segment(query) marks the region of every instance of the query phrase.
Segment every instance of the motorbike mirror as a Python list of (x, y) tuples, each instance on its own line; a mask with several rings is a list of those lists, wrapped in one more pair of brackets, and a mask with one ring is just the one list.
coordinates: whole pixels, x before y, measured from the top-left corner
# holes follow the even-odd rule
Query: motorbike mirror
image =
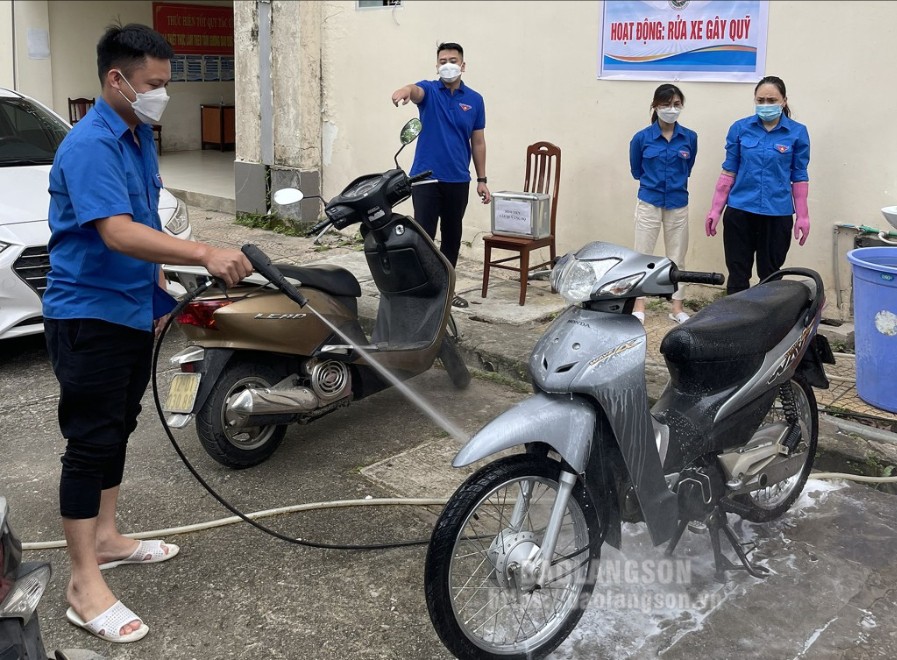
[(422, 130), (422, 122), (417, 118), (412, 118), (404, 125), (400, 133), (400, 140), (403, 145), (409, 144), (417, 138)]
[(401, 169), (398, 162), (398, 156), (405, 147), (416, 139), (422, 130), (422, 124), (420, 120), (416, 118), (412, 118), (404, 125), (400, 133), (400, 138), (402, 145), (396, 153), (394, 159), (397, 169)]
[(277, 190), (273, 193), (272, 198), (275, 203), (282, 206), (298, 203), (304, 198), (304, 194), (299, 190), (295, 188), (285, 188)]

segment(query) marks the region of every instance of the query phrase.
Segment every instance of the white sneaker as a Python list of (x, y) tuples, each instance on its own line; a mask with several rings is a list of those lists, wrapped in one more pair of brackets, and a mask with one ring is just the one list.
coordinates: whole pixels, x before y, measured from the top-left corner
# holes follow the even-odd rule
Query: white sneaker
[(672, 319), (675, 323), (679, 324), (683, 323), (691, 317), (687, 313), (683, 312), (678, 312), (680, 313), (674, 314), (670, 313), (668, 316), (671, 321)]
[(645, 320), (645, 316), (644, 312), (632, 312), (632, 316), (636, 318), (644, 325)]

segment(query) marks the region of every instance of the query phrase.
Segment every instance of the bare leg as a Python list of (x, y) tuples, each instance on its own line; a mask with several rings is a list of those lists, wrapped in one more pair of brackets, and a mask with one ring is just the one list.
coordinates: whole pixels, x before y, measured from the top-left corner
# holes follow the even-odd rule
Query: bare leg
[[(128, 557), (137, 549), (140, 543), (138, 540), (124, 536), (118, 531), (115, 514), (120, 487), (116, 486), (102, 491), (101, 495), (100, 508), (97, 520), (96, 541), (96, 556), (98, 564), (114, 561)], [(169, 549), (164, 544), (162, 547), (167, 555)]]
[[(62, 522), (71, 563), (71, 577), (67, 591), (67, 599), (79, 616), (85, 621), (90, 621), (113, 605), (117, 599), (107, 585), (99, 569), (96, 552), (98, 518), (78, 519), (63, 518)], [(120, 634), (125, 635), (140, 629), (140, 620), (134, 620), (121, 627)]]
[(125, 537), (118, 532), (116, 523), (115, 514), (120, 487), (116, 486), (102, 491), (96, 531), (96, 555), (98, 564), (116, 560), (130, 555), (139, 546), (139, 541)]

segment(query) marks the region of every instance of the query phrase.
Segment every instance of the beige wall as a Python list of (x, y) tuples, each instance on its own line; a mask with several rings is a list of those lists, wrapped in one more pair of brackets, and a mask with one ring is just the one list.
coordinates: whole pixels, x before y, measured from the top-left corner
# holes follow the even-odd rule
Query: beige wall
[[(333, 194), (356, 175), (389, 167), (401, 124), (417, 113), (413, 106), (393, 108), (389, 96), (399, 85), (435, 76), (435, 45), (444, 40), (463, 44), (468, 68), (463, 80), (485, 96), (487, 111), (488, 175), (492, 191), (522, 189), (525, 146), (540, 139), (561, 146), (563, 170), (559, 197), (558, 240), (562, 253), (591, 240), (606, 240), (630, 246), (637, 187), (628, 170), (628, 142), (634, 133), (648, 124), (650, 100), (658, 82), (596, 80), (601, 2), (542, 2), (409, 2), (401, 9), (355, 10), (355, 2), (328, 0), (324, 9), (323, 66), (325, 194)], [(805, 246), (792, 245), (787, 264), (818, 268), (827, 283), (830, 308), (834, 308), (833, 271), (833, 225), (843, 222), (885, 227), (879, 208), (897, 203), (897, 131), (892, 129), (891, 109), (897, 106), (897, 86), (893, 85), (897, 45), (892, 33), (897, 20), (897, 2), (796, 2), (777, 0), (770, 3), (766, 73), (784, 78), (795, 118), (809, 127), (812, 145), (810, 197), (811, 235)], [(724, 156), (725, 134), (731, 122), (752, 113), (753, 84), (685, 82), (680, 86), (688, 99), (680, 121), (699, 133), (699, 153), (690, 183), (691, 232), (688, 267), (725, 272), (721, 236), (706, 238), (702, 224)], [(472, 199), (465, 220), (466, 255), (482, 258), (482, 234), (490, 229), (489, 211)], [(842, 289), (849, 285), (849, 267), (842, 277)], [(841, 255), (852, 244), (846, 237), (840, 247)], [(411, 152), (401, 162), (410, 168)]]
[(48, 4), (45, 0), (16, 1), (2, 0), (0, 4), (0, 34), (3, 44), (0, 48), (0, 86), (13, 88), (46, 104), (52, 106), (52, 78), (53, 74), (52, 57), (32, 59), (29, 55), (28, 39), (29, 29), (46, 33), (49, 29)]
[(12, 0), (0, 0), (0, 86), (7, 88), (14, 88), (14, 57), (13, 53), (14, 43), (12, 36), (13, 23), (12, 14)]
[[(96, 66), (96, 44), (108, 24), (120, 20), (122, 24), (134, 22), (152, 25), (152, 2), (139, 0), (124, 2), (83, 1), (77, 2), (51, 0), (48, 4), (53, 73), (52, 81), (52, 98), (47, 101), (61, 116), (68, 117), (67, 98), (81, 96), (94, 97), (101, 93)], [(168, 90), (171, 97), (163, 118), (163, 144), (166, 152), (200, 148), (200, 104), (234, 103), (234, 82), (171, 83)], [(192, 0), (189, 4), (232, 5), (229, 1), (206, 1)], [(27, 4), (20, 1), (15, 6)]]

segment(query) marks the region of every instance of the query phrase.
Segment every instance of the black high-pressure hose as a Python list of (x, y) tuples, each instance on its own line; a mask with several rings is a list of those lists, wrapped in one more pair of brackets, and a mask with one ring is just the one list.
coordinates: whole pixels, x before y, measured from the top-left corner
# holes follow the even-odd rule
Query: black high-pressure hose
[(157, 379), (157, 369), (161, 346), (172, 323), (187, 304), (216, 283), (215, 279), (211, 278), (206, 282), (185, 296), (170, 314), (154, 346), (152, 370), (152, 381), (153, 397), (157, 412), (167, 435), (176, 453), (193, 476), (205, 490), (225, 508), (235, 515), (259, 530), (276, 538), (297, 545), (319, 549), (346, 550), (379, 550), (427, 545), (430, 539), (423, 539), (374, 544), (363, 544), (355, 545), (326, 543), (287, 536), (255, 521), (239, 510), (218, 493), (207, 483), (190, 462), (178, 444), (166, 421), (159, 397)]

